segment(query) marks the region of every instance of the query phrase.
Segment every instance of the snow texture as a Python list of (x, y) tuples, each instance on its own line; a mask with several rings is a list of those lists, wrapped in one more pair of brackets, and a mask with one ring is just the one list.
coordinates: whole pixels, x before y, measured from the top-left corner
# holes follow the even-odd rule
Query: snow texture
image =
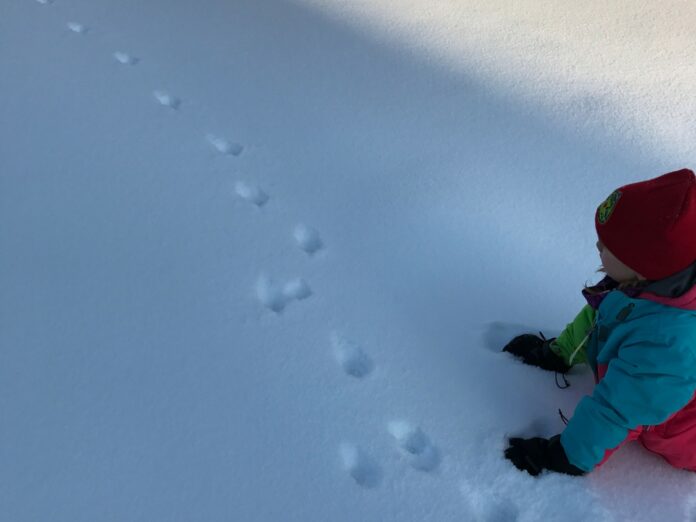
[(160, 104), (166, 107), (176, 110), (180, 107), (181, 103), (180, 99), (164, 91), (157, 90), (153, 92), (154, 99)]
[(113, 53), (114, 59), (120, 63), (124, 65), (136, 65), (140, 60), (136, 57), (124, 52), (118, 51)]
[(206, 138), (209, 142), (216, 150), (222, 154), (229, 155), (237, 156), (241, 154), (243, 150), (243, 146), (238, 143), (231, 142), (226, 139), (212, 134), (207, 134)]
[(343, 465), (345, 469), (358, 485), (365, 488), (373, 488), (379, 485), (381, 478), (381, 472), (377, 463), (357, 446), (347, 443), (340, 444), (340, 454)]
[(440, 457), (438, 449), (431, 443), (429, 439), (420, 428), (403, 421), (394, 421), (389, 424), (389, 431), (396, 441), (398, 446), (409, 459), (411, 465), (416, 469), (423, 471), (432, 471), (437, 467), (440, 461)]
[(312, 291), (307, 282), (300, 278), (294, 279), (287, 282), (283, 287), (282, 294), (288, 299), (302, 300), (307, 298), (312, 295)]
[(281, 285), (266, 274), (262, 274), (259, 278), (256, 286), (257, 296), (260, 302), (267, 308), (274, 312), (278, 313), (282, 312), (289, 303), (296, 300), (304, 300), (312, 295), (312, 291), (308, 283), (300, 278), (292, 279)]
[(357, 378), (362, 378), (366, 376), (373, 370), (374, 364), (370, 357), (356, 344), (334, 332), (331, 338), (334, 356), (339, 365), (347, 375)]
[(84, 25), (76, 22), (70, 22), (66, 24), (69, 30), (75, 33), (80, 34), (84, 34), (88, 32), (88, 28)]
[(258, 207), (264, 206), (267, 202), (269, 198), (268, 194), (261, 189), (260, 187), (240, 181), (235, 184), (235, 191), (238, 196)]
[(293, 234), (299, 248), (311, 255), (318, 251), (323, 247), (323, 243), (319, 233), (317, 230), (309, 226), (302, 224), (296, 226)]
[(525, 332), (558, 333), (582, 307), (581, 285), (598, 277), (593, 220), (595, 208), (617, 186), (696, 164), (696, 12), (691, 2), (539, 2), (395, 0), (206, 0), (202, 2), (6, 0), (0, 20), (0, 226), (0, 519), (16, 522), (37, 520), (258, 521), (609, 521), (696, 520), (696, 474), (676, 470), (635, 443), (622, 448), (601, 468), (582, 478), (546, 474), (536, 479), (514, 469), (503, 457), (507, 436), (552, 436), (564, 429), (557, 410), (569, 415), (593, 385), (590, 370), (577, 367), (568, 376), (572, 387), (560, 390), (549, 373), (523, 364), (499, 350), (512, 336)]

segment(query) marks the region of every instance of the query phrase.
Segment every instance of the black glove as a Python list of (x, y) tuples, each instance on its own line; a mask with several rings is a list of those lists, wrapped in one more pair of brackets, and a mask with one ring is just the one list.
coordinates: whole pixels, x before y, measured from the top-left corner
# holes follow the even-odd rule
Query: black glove
[(521, 357), (523, 362), (527, 364), (539, 367), (543, 369), (562, 373), (566, 373), (570, 368), (560, 356), (556, 354), (551, 350), (550, 345), (556, 338), (548, 339), (531, 334), (523, 334), (512, 339), (503, 349), (504, 352), (508, 352), (516, 356)]
[(509, 439), (509, 446), (505, 451), (505, 457), (509, 460), (519, 469), (527, 472), (533, 476), (539, 475), (544, 469), (576, 476), (586, 473), (569, 462), (560, 441), (560, 434), (549, 439), (541, 438), (532, 438), (528, 439), (516, 438)]

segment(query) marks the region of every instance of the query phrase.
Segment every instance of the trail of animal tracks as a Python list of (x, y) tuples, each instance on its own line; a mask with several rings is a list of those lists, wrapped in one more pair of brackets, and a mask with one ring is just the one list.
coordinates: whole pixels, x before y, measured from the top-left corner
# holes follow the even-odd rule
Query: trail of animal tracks
[[(508, 435), (552, 436), (562, 430), (558, 407), (570, 415), (581, 396), (591, 391), (591, 375), (581, 369), (570, 375), (571, 387), (560, 391), (549, 374), (502, 355), (499, 348), (521, 332), (558, 333), (582, 305), (579, 290), (597, 266), (591, 217), (598, 202), (620, 184), (695, 162), (694, 147), (685, 134), (674, 164), (643, 146), (660, 133), (647, 126), (669, 100), (679, 100), (695, 83), (693, 69), (677, 67), (645, 118), (616, 120), (613, 97), (572, 91), (577, 70), (560, 68), (538, 83), (552, 39), (561, 58), (585, 44), (581, 31), (553, 40), (567, 20), (555, 12), (519, 11), (520, 25), (481, 1), (452, 6), (452, 23), (437, 25), (444, 3), (418, 24), (413, 20), (431, 2), (375, 2), (245, 1), (166, 2), (59, 0), (2, 0), (0, 27), (0, 406), (0, 504), (6, 520), (114, 520), (377, 521), (696, 520), (696, 482), (633, 444), (619, 451), (602, 469), (582, 479), (549, 475), (536, 480), (512, 468), (501, 456)], [(618, 30), (601, 34), (634, 73), (660, 53), (651, 46), (638, 58)], [(477, 20), (496, 25), (511, 54), (467, 25)], [(639, 5), (629, 17), (608, 17), (614, 28), (653, 23)], [(604, 61), (583, 56), (582, 66), (614, 88)], [(690, 34), (676, 42), (655, 32), (676, 56), (694, 44)], [(522, 33), (532, 20), (551, 29), (533, 38)], [(455, 56), (436, 47), (446, 41), (461, 43)], [(674, 111), (693, 121), (693, 108), (673, 105)], [(696, 22), (693, 11), (673, 15)], [(525, 67), (513, 58), (526, 53)]]

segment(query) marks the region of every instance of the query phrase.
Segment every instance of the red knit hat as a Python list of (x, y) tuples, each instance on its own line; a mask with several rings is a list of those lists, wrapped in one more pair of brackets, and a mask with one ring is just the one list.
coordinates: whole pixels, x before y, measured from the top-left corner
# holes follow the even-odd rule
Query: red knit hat
[(618, 259), (633, 270), (649, 280), (660, 280), (684, 270), (696, 261), (696, 177), (691, 170), (683, 169), (645, 181), (624, 186), (613, 192), (596, 211), (595, 224), (599, 238)]

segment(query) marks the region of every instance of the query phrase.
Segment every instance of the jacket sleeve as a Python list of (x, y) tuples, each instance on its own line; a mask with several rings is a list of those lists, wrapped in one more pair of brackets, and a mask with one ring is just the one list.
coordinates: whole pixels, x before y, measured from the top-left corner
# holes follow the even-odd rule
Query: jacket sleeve
[(572, 322), (568, 324), (555, 341), (551, 343), (550, 347), (553, 352), (562, 357), (565, 363), (569, 366), (587, 362), (586, 352), (586, 348), (589, 332), (593, 329), (596, 312), (591, 306), (585, 305)]
[(674, 338), (624, 344), (620, 347), (617, 356), (609, 362), (605, 376), (596, 386), (592, 395), (582, 398), (561, 437), (561, 443), (570, 462), (584, 471), (590, 471), (603, 460), (606, 451), (616, 448), (625, 440), (631, 430), (641, 426), (652, 426), (660, 424), (685, 406), (693, 397), (696, 390), (696, 358), (691, 347), (683, 343), (678, 345)]

